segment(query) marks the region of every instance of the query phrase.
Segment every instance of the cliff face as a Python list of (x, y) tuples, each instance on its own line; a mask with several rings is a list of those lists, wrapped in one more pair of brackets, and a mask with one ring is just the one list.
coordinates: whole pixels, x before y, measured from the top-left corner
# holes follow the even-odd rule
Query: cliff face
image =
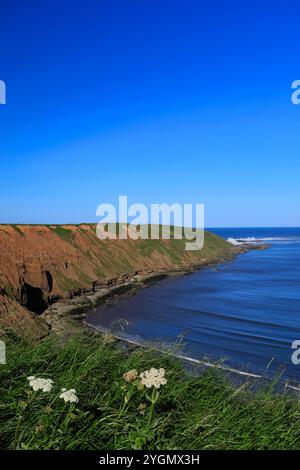
[(109, 240), (101, 241), (96, 237), (96, 224), (84, 224), (80, 225), (51, 226), (37, 225), (0, 225), (0, 324), (14, 329), (17, 334), (35, 337), (42, 337), (47, 330), (47, 326), (38, 316), (47, 308), (48, 302), (59, 296), (76, 289), (90, 286), (95, 280), (99, 282), (136, 271), (143, 272), (161, 270), (169, 270), (180, 267), (203, 263), (219, 259), (233, 250), (232, 246), (221, 238), (206, 232), (204, 249), (197, 251), (185, 251), (185, 240)]

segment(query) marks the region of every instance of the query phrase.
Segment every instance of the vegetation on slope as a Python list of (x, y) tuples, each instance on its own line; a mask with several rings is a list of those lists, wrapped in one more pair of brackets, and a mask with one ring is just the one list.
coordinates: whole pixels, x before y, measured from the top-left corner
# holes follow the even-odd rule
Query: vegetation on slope
[[(211, 369), (205, 371), (197, 379), (187, 374), (177, 360), (170, 356), (139, 348), (127, 353), (109, 339), (85, 333), (64, 344), (53, 336), (36, 345), (28, 345), (19, 340), (9, 340), (7, 344), (7, 365), (0, 365), (1, 402), (0, 413), (0, 448), (6, 449), (153, 449), (297, 449), (300, 445), (300, 404), (294, 399), (285, 395), (275, 395), (270, 387), (254, 394), (249, 392), (245, 385), (236, 390), (220, 372)], [(158, 389), (141, 387), (140, 377), (130, 383), (123, 379), (123, 374), (135, 368), (138, 373), (153, 368), (164, 368), (167, 382)], [(47, 392), (32, 390), (28, 380), (29, 375), (53, 380), (53, 388)], [(62, 388), (74, 389), (70, 396), (78, 397), (78, 403), (66, 402), (60, 397)]]
[(65, 293), (83, 288), (90, 288), (94, 282), (102, 282), (138, 273), (142, 276), (150, 272), (169, 271), (203, 265), (209, 262), (217, 262), (234, 255), (238, 250), (221, 238), (206, 231), (203, 249), (195, 251), (185, 250), (185, 240), (150, 240), (119, 240), (100, 240), (96, 234), (96, 223), (76, 225), (0, 225), (0, 324), (4, 327), (14, 328), (15, 334), (30, 336), (36, 339), (44, 336), (46, 325), (41, 321), (37, 322), (35, 316), (45, 310), (52, 300), (65, 295)]
[[(88, 286), (93, 281), (100, 279), (107, 279), (139, 270), (153, 270), (170, 269), (180, 266), (186, 266), (203, 262), (209, 259), (216, 260), (235, 249), (228, 242), (208, 232), (205, 232), (205, 244), (201, 250), (191, 251), (185, 250), (185, 240), (150, 240), (119, 240), (101, 240), (96, 236), (96, 224), (84, 224), (63, 226), (57, 225), (0, 225), (0, 242), (2, 249), (0, 256), (0, 271), (4, 279), (0, 278), (0, 287), (7, 284), (17, 296), (23, 276), (25, 282), (44, 289), (46, 294), (60, 294), (71, 289)], [(41, 275), (47, 271), (53, 278), (52, 288), (47, 290), (40, 282)]]

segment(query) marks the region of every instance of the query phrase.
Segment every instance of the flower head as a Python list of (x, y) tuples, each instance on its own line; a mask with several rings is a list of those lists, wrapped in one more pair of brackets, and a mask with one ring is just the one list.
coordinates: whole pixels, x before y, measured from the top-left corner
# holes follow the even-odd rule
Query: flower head
[(139, 413), (139, 414), (144, 415), (147, 407), (148, 406), (144, 403), (140, 403), (137, 408), (137, 409)]
[(141, 373), (140, 376), (142, 384), (146, 386), (148, 388), (154, 387), (157, 389), (159, 389), (161, 385), (166, 385), (167, 381), (165, 377), (165, 369), (162, 368), (158, 369), (152, 368), (149, 370), (147, 370)]
[(62, 393), (60, 394), (60, 398), (61, 398), (66, 402), (77, 403), (79, 400), (77, 396), (76, 395), (76, 391), (75, 389), (71, 389), (67, 390), (66, 388), (63, 388), (61, 389)]
[(30, 376), (26, 379), (29, 381), (29, 385), (31, 386), (34, 391), (42, 390), (44, 392), (50, 392), (53, 387), (53, 380), (51, 379), (38, 378), (34, 376)]
[(123, 374), (123, 378), (125, 381), (130, 383), (136, 380), (138, 376), (138, 373), (136, 369), (133, 369)]

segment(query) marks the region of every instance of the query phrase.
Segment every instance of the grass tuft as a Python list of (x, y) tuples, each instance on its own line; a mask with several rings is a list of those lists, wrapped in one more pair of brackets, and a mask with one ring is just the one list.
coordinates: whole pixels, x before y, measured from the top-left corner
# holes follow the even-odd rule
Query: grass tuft
[(54, 228), (50, 227), (53, 231), (54, 232), (64, 240), (70, 242), (72, 242), (74, 235), (71, 229), (67, 229), (59, 225), (55, 227)]

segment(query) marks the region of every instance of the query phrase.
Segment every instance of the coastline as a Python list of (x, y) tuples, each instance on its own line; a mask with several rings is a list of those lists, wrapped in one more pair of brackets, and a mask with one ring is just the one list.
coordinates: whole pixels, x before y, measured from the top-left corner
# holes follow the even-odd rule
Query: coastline
[[(92, 330), (92, 331), (100, 334), (104, 336), (108, 335), (121, 344), (128, 350), (133, 350), (137, 348), (142, 348), (146, 350), (150, 350), (166, 356), (170, 355), (175, 358), (186, 364), (188, 370), (191, 364), (197, 367), (201, 367), (201, 371), (209, 368), (219, 370), (227, 374), (226, 376), (231, 377), (234, 384), (239, 385), (251, 381), (251, 383), (254, 387), (258, 384), (262, 384), (264, 382), (269, 385), (273, 382), (274, 378), (252, 372), (249, 372), (243, 369), (239, 369), (224, 365), (223, 361), (213, 362), (203, 359), (198, 359), (180, 354), (157, 347), (152, 343), (140, 343), (131, 339), (107, 331), (100, 326), (96, 327), (92, 326), (86, 322), (83, 324), (88, 327), (88, 331)], [(300, 384), (290, 383), (287, 380), (283, 381), (278, 380), (276, 384), (279, 393), (284, 393), (287, 391), (294, 393), (298, 396), (300, 392)], [(200, 376), (194, 372), (195, 373), (191, 375)]]
[[(176, 276), (183, 276), (211, 266), (216, 266), (224, 262), (230, 262), (238, 256), (253, 250), (266, 250), (270, 245), (261, 245), (246, 244), (234, 247), (232, 251), (217, 259), (212, 259), (202, 263), (198, 264), (153, 272), (127, 274), (115, 279), (108, 280), (105, 285), (95, 283), (91, 289), (86, 288), (68, 293), (66, 297), (55, 302), (42, 314), (42, 318), (50, 325), (52, 334), (68, 338), (74, 334), (85, 331), (89, 333), (93, 333), (113, 337), (115, 341), (123, 345), (122, 347), (129, 350), (140, 347), (153, 350), (162, 354), (171, 354), (168, 351), (154, 346), (154, 343), (140, 343), (106, 330), (100, 326), (96, 327), (85, 321), (87, 314), (92, 310), (112, 299), (118, 300), (127, 295), (133, 295), (141, 289), (159, 282), (164, 279)], [(244, 369), (236, 369), (221, 363), (214, 363), (204, 359), (197, 359), (172, 352), (173, 356), (190, 366), (218, 369), (233, 377), (234, 382), (251, 380), (253, 386), (264, 381), (269, 384), (271, 379), (261, 374), (250, 372)], [(282, 394), (288, 390), (294, 393), (300, 393), (300, 384), (293, 383), (289, 384), (288, 381), (282, 381), (278, 385)]]
[(126, 295), (133, 295), (139, 290), (169, 277), (188, 275), (201, 269), (227, 262), (232, 260), (236, 257), (252, 250), (262, 250), (266, 249), (270, 246), (266, 244), (256, 245), (247, 243), (237, 246), (233, 246), (231, 250), (215, 258), (207, 259), (200, 263), (196, 263), (163, 270), (128, 273), (116, 278), (110, 279), (104, 282), (95, 281), (90, 288), (82, 288), (66, 293), (64, 297), (57, 297), (54, 301), (40, 317), (46, 321), (50, 328), (50, 332), (60, 335), (69, 335), (85, 327), (84, 321), (87, 313), (113, 298), (121, 298)]

